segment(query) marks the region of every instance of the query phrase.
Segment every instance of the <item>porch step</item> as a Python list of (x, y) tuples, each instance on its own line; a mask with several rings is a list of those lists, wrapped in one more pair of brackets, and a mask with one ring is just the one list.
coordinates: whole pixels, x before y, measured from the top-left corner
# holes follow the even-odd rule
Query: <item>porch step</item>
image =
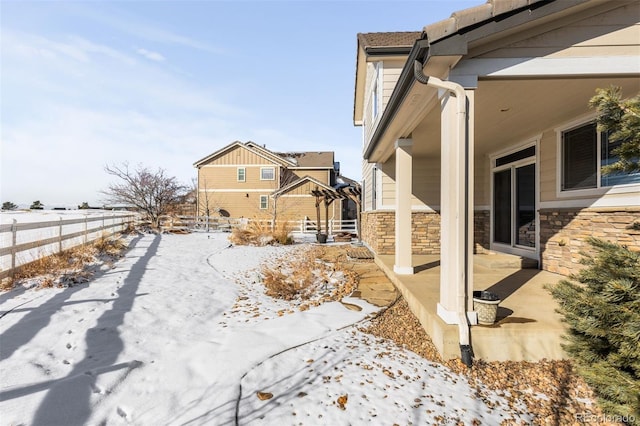
[(474, 255), (474, 263), (491, 269), (538, 269), (538, 261), (530, 258), (510, 254), (493, 252), (490, 252), (486, 254), (478, 254)]

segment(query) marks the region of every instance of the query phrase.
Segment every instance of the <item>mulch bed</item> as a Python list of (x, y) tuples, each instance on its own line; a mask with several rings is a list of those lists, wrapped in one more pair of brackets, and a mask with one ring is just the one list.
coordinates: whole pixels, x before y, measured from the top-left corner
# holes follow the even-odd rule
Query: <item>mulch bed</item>
[(475, 360), (471, 370), (462, 364), (459, 359), (444, 361), (417, 319), (410, 310), (405, 300), (400, 298), (397, 302), (360, 330), (376, 336), (392, 340), (397, 344), (433, 362), (441, 363), (468, 379), (482, 395), (482, 388), (478, 385), (483, 384), (507, 399), (512, 408), (517, 409), (515, 403), (518, 399), (524, 402), (529, 413), (535, 416), (534, 425), (582, 425), (587, 424), (610, 425), (615, 423), (579, 421), (580, 417), (592, 419), (601, 419), (605, 418), (595, 402), (595, 398), (591, 389), (577, 373), (570, 360), (544, 360), (537, 362), (490, 362)]

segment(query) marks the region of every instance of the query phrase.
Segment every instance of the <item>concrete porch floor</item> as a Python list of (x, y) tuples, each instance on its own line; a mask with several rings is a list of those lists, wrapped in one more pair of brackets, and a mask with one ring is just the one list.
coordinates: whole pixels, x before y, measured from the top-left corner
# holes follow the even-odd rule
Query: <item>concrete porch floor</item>
[[(491, 361), (535, 361), (543, 359), (561, 359), (567, 357), (561, 347), (562, 337), (566, 329), (559, 314), (554, 311), (559, 306), (543, 286), (548, 283), (553, 284), (565, 277), (537, 269), (521, 269), (518, 263), (519, 258), (499, 255), (474, 255), (474, 289), (487, 290), (497, 294), (501, 299), (498, 310), (496, 323), (490, 326), (482, 325), (471, 326), (471, 341), (475, 358)], [(439, 300), (439, 256), (415, 255), (411, 259), (416, 272), (412, 275), (396, 275), (393, 271), (394, 255), (381, 255), (375, 257), (375, 261), (402, 294), (411, 309), (432, 339), (435, 345), (445, 359), (460, 357), (458, 326), (445, 324), (436, 313), (436, 307)]]

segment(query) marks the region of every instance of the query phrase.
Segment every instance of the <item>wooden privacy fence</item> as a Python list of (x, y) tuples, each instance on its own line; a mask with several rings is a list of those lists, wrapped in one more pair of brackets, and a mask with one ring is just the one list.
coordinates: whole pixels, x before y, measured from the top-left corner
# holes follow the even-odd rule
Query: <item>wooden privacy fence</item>
[(16, 219), (12, 219), (12, 223), (0, 225), (0, 280), (12, 275), (17, 268), (46, 256), (52, 255), (77, 246), (91, 242), (105, 235), (112, 235), (125, 229), (132, 222), (136, 220), (137, 215), (133, 214), (112, 213), (114, 214), (90, 215), (65, 219), (61, 215), (60, 219), (35, 222), (20, 222)]
[[(263, 219), (235, 218), (215, 217), (200, 216), (196, 217), (192, 216), (163, 217), (161, 223), (161, 227), (166, 230), (192, 229), (222, 231), (229, 231), (236, 227), (247, 226), (251, 222), (255, 221), (260, 222), (261, 226), (265, 228), (270, 228), (273, 220)], [(329, 226), (328, 235), (334, 235), (338, 233), (345, 232), (351, 233), (357, 235), (357, 220), (340, 220), (330, 219), (328, 222)], [(315, 234), (319, 231), (316, 222), (307, 218), (296, 220), (286, 220), (293, 233)], [(323, 233), (327, 233), (323, 220), (321, 224), (321, 229)]]

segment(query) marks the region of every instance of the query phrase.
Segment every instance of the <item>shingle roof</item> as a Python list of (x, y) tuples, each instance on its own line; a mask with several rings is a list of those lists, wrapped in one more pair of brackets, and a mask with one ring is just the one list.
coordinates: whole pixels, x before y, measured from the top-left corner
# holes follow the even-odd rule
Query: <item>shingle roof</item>
[(297, 167), (328, 167), (333, 168), (334, 164), (334, 152), (314, 152), (309, 152), (275, 153), (279, 156), (288, 160), (296, 162)]
[(422, 34), (420, 31), (414, 31), (410, 32), (388, 32), (366, 33), (361, 33), (357, 34), (358, 41), (363, 48), (372, 47), (412, 47), (414, 43)]
[(427, 37), (430, 43), (434, 42), (469, 27), (483, 23), (501, 15), (507, 14), (519, 9), (527, 7), (539, 2), (548, 2), (548, 0), (488, 0), (486, 3), (454, 12), (451, 17), (425, 26), (423, 30)]

